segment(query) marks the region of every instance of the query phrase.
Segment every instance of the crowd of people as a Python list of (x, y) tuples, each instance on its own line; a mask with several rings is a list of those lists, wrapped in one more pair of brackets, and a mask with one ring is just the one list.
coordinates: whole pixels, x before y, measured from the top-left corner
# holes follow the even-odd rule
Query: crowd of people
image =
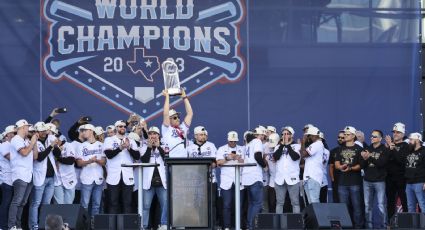
[(155, 195), (160, 207), (157, 211), (159, 218), (158, 229), (165, 229), (168, 221), (167, 180), (166, 158), (185, 157), (213, 157), (217, 160), (212, 164), (215, 211), (214, 215), (215, 225), (230, 230), (234, 217), (235, 169), (221, 166), (230, 162), (256, 163), (254, 167), (241, 168), (242, 227), (253, 230), (255, 216), (260, 212), (280, 213), (287, 212), (300, 213), (308, 203), (328, 202), (328, 186), (332, 188), (332, 202), (347, 203), (355, 228), (386, 228), (389, 220), (396, 211), (397, 198), (401, 201), (402, 211), (407, 212), (425, 211), (425, 155), (421, 133), (412, 133), (407, 137), (405, 125), (397, 122), (390, 137), (379, 130), (373, 130), (370, 135), (370, 142), (366, 144), (363, 133), (348, 125), (338, 133), (336, 148), (330, 150), (322, 132), (311, 123), (304, 127), (299, 139), (295, 139), (295, 130), (290, 126), (283, 127), (279, 133), (274, 126), (260, 126), (244, 133), (241, 139), (236, 131), (229, 131), (224, 145), (218, 147), (208, 140), (208, 131), (204, 126), (198, 126), (193, 129), (193, 141), (188, 140), (193, 113), (189, 100), (183, 90), (181, 95), (185, 108), (185, 116), (170, 108), (168, 91), (164, 91), (163, 123), (160, 128), (148, 125), (142, 118), (133, 113), (128, 120), (120, 120), (105, 128), (93, 125), (90, 117), (82, 117), (69, 129), (66, 138), (60, 131), (60, 120), (56, 118), (59, 111), (55, 108), (48, 118), (33, 125), (22, 119), (4, 129), (0, 148), (1, 190), (0, 229), (22, 229), (24, 216), (23, 212), (25, 205), (29, 203), (28, 225), (29, 229), (38, 229), (40, 204), (66, 204), (79, 203), (93, 217), (100, 213), (136, 213), (134, 192), (137, 188), (137, 175), (132, 168), (122, 167), (121, 164), (137, 162), (158, 163), (157, 167), (143, 168), (143, 225), (145, 229), (156, 228), (150, 219)]

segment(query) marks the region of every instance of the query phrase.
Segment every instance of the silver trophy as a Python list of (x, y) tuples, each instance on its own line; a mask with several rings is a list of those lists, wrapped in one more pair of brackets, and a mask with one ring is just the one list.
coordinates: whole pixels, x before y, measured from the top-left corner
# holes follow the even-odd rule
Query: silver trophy
[(170, 96), (179, 95), (181, 95), (182, 91), (181, 90), (179, 78), (178, 68), (176, 64), (172, 58), (168, 58), (167, 60), (162, 63), (162, 67), (164, 80), (164, 86), (167, 91), (168, 88), (168, 92)]

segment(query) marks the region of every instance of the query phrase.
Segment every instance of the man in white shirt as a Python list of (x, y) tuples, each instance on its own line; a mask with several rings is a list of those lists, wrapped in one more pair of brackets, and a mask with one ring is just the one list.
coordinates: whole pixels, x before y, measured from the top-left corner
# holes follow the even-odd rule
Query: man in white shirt
[(257, 214), (261, 212), (263, 203), (263, 170), (267, 165), (263, 158), (263, 145), (262, 141), (265, 135), (264, 130), (260, 128), (256, 128), (254, 134), (247, 134), (247, 144), (245, 150), (244, 163), (254, 163), (257, 165), (253, 167), (244, 167), (242, 171), (242, 184), (247, 191), (248, 195), (248, 206), (247, 223), (247, 227), (250, 229), (254, 228), (254, 219)]
[(57, 204), (72, 204), (74, 200), (75, 196), (75, 191), (77, 183), (77, 177), (74, 165), (75, 165), (76, 150), (74, 144), (66, 142), (60, 147), (58, 152), (56, 148), (53, 151), (53, 153), (57, 162), (57, 176), (58, 184), (55, 184), (54, 198)]
[(20, 120), (16, 122), (17, 134), (11, 139), (10, 157), (10, 164), (12, 171), (12, 180), (14, 193), (9, 210), (8, 225), (9, 229), (16, 229), (21, 228), (21, 220), (23, 208), (27, 202), (29, 196), (32, 188), (32, 183), (33, 160), (38, 158), (37, 144), (38, 134), (33, 134), (30, 141), (27, 137), (31, 125), (25, 120)]
[(191, 124), (193, 116), (193, 111), (188, 98), (184, 90), (183, 89), (181, 97), (184, 103), (186, 111), (186, 115), (184, 119), (183, 123), (181, 123), (180, 113), (177, 112), (173, 109), (170, 110), (170, 107), (168, 90), (164, 90), (163, 95), (165, 99), (164, 105), (163, 116), (162, 133), (163, 141), (165, 144), (165, 151), (168, 152), (170, 158), (179, 157), (187, 157), (186, 144), (187, 133)]
[(127, 213), (131, 213), (132, 197), (132, 193), (134, 182), (134, 178), (133, 169), (128, 167), (122, 167), (121, 164), (130, 164), (139, 159), (140, 155), (137, 145), (135, 141), (125, 136), (126, 132), (126, 123), (120, 120), (115, 123), (116, 135), (111, 137), (106, 138), (103, 146), (104, 152), (107, 158), (106, 166), (107, 174), (106, 182), (109, 190), (109, 214)]
[(55, 180), (56, 170), (56, 163), (53, 154), (51, 153), (54, 148), (58, 148), (57, 146), (58, 142), (57, 138), (53, 135), (48, 135), (49, 129), (53, 126), (55, 130), (56, 128), (52, 123), (50, 128), (43, 122), (38, 122), (33, 126), (39, 136), (37, 143), (38, 153), (38, 157), (33, 163), (33, 187), (30, 200), (31, 200), (29, 210), (29, 225), (31, 229), (36, 230), (39, 228), (38, 223), (38, 214), (39, 208), (41, 204), (50, 204), (52, 198), (54, 193)]
[(0, 160), (1, 182), (2, 180), (1, 188), (2, 196), (0, 208), (0, 229), (8, 229), (7, 223), (8, 221), (8, 214), (9, 208), (13, 195), (13, 190), (11, 170), (10, 163), (10, 143), (11, 139), (15, 136), (16, 128), (15, 130), (15, 125), (7, 126), (2, 134), (4, 139), (3, 138), (3, 143), (0, 144)]
[[(302, 139), (301, 148), (300, 152), (302, 156), (305, 160), (304, 172), (303, 176), (305, 193), (306, 193), (309, 204), (320, 202), (320, 193), (321, 185), (324, 175), (323, 165), (324, 159), (324, 147), (322, 142), (319, 136), (320, 132), (317, 127), (309, 127)], [(310, 144), (306, 150), (305, 146), (306, 142), (310, 142)]]
[(283, 209), (287, 191), (291, 201), (292, 209), (293, 213), (300, 213), (300, 201), (299, 203), (300, 186), (299, 182), (300, 166), (299, 166), (301, 157), (300, 154), (300, 145), (295, 142), (293, 138), (295, 133), (293, 128), (289, 126), (285, 126), (282, 131), (282, 138), (278, 146), (276, 146), (274, 154), (274, 158), (276, 162), (276, 169), (275, 186), (277, 203), (276, 208), (276, 213), (283, 213)]
[[(227, 230), (231, 228), (231, 219), (232, 215), (231, 210), (234, 205), (235, 173), (235, 169), (231, 167), (222, 167), (220, 175), (220, 183), (221, 193), (223, 201), (223, 227)], [(233, 131), (230, 131), (227, 136), (228, 143), (220, 147), (217, 151), (216, 159), (219, 166), (224, 164), (229, 163), (243, 162), (244, 148), (236, 144), (239, 141), (237, 132)]]
[(167, 183), (166, 172), (164, 164), (165, 152), (163, 148), (160, 143), (160, 132), (157, 127), (153, 126), (148, 131), (148, 138), (147, 143), (142, 148), (141, 152), (142, 154), (141, 159), (142, 163), (154, 163), (159, 164), (159, 166), (153, 167), (147, 167), (143, 168), (143, 192), (144, 196), (143, 207), (143, 225), (144, 229), (148, 229), (149, 217), (151, 205), (154, 195), (156, 194), (158, 198), (161, 208), (161, 223), (158, 229), (163, 230), (167, 229), (167, 216), (168, 212), (167, 195)]
[(96, 140), (94, 134), (95, 127), (91, 124), (81, 125), (80, 129), (83, 135), (85, 141), (79, 147), (77, 154), (77, 164), (82, 168), (80, 176), (81, 182), (81, 206), (87, 210), (89, 206), (89, 202), (91, 201), (91, 209), (89, 213), (92, 218), (99, 213), (104, 184), (104, 177), (102, 165), (103, 167), (106, 163), (106, 159), (105, 155), (103, 151), (102, 143)]

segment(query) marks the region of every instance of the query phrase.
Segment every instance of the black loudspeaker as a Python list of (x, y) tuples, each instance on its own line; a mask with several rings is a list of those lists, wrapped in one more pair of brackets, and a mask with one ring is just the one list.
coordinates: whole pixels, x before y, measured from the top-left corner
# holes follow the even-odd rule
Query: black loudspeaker
[(425, 214), (421, 213), (397, 213), (397, 214), (393, 216), (390, 223), (391, 223), (392, 228), (397, 229), (425, 229)]
[(302, 214), (290, 214), (288, 213), (282, 214), (266, 213), (264, 214), (258, 214), (255, 219), (255, 228), (258, 229), (304, 229), (303, 218)]
[(304, 211), (304, 224), (307, 229), (349, 229), (353, 227), (349, 213), (346, 204), (338, 203), (313, 203), (306, 207)]
[(137, 214), (124, 214), (120, 215), (117, 215), (117, 229), (122, 230), (139, 230), (140, 228), (140, 216)]
[(87, 211), (78, 204), (63, 204), (59, 205), (55, 204), (56, 205), (42, 205), (39, 216), (39, 229), (45, 229), (45, 222), (47, 215), (51, 214), (52, 215), (60, 215), (62, 218), (64, 223), (67, 223), (70, 229), (80, 230), (84, 230), (89, 228), (90, 219), (87, 213)]
[(282, 229), (304, 229), (304, 225), (303, 216), (304, 215), (300, 214), (284, 213), (286, 214), (281, 214), (280, 223), (281, 230)]
[(99, 214), (101, 215), (96, 215), (94, 218), (94, 230), (117, 230), (117, 215), (113, 214)]

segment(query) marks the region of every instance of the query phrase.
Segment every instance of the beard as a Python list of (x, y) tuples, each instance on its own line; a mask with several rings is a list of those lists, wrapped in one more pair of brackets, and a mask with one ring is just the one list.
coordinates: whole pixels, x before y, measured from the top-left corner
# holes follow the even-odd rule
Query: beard
[(408, 145), (409, 151), (414, 151), (416, 146), (416, 144), (413, 144), (409, 143)]

